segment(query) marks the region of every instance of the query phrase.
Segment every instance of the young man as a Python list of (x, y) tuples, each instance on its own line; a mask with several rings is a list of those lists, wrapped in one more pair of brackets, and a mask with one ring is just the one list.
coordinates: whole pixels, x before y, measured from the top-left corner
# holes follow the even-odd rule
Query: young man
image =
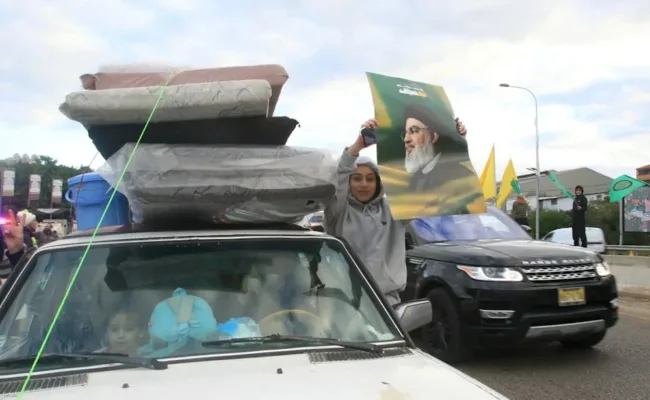
[(587, 247), (586, 226), (585, 215), (588, 208), (588, 201), (584, 194), (583, 186), (579, 185), (575, 187), (575, 197), (573, 202), (572, 217), (572, 229), (574, 244), (574, 246), (578, 246)]

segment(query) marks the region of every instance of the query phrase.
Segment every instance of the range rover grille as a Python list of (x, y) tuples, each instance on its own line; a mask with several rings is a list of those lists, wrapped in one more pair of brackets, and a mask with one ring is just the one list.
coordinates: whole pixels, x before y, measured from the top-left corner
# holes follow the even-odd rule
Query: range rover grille
[(567, 265), (556, 266), (558, 265), (544, 266), (526, 266), (522, 268), (523, 271), (527, 277), (531, 282), (540, 283), (555, 282), (592, 280), (597, 277), (596, 266), (592, 263), (587, 264)]

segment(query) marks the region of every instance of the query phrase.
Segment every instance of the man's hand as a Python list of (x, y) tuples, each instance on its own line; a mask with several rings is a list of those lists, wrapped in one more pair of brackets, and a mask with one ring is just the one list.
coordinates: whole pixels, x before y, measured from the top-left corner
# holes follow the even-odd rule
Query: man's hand
[(464, 137), (467, 135), (467, 130), (464, 124), (457, 118), (456, 119), (456, 124), (457, 130), (460, 135)]
[(24, 236), (23, 231), (25, 224), (27, 215), (24, 213), (22, 216), (21, 221), (17, 221), (14, 212), (10, 210), (8, 212), (8, 220), (3, 229), (5, 244), (9, 253), (11, 254), (16, 253), (22, 250), (24, 246)]
[[(347, 151), (350, 156), (357, 157), (359, 156), (359, 152), (366, 147), (362, 135), (358, 134), (357, 138), (353, 144), (348, 147)], [(363, 123), (360, 129), (368, 128), (373, 129), (377, 129), (379, 125), (375, 119), (370, 119)]]

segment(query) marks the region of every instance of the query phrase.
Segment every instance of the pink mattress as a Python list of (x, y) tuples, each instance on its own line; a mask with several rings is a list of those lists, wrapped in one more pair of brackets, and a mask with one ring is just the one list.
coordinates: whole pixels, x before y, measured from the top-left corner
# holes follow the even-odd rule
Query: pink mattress
[[(221, 81), (233, 81), (263, 79), (269, 82), (272, 92), (269, 104), (269, 116), (272, 116), (283, 86), (288, 79), (288, 72), (280, 65), (256, 65), (254, 66), (244, 66), (187, 70), (181, 70), (171, 80), (170, 85), (216, 82)], [(85, 90), (96, 90), (126, 88), (146, 87), (163, 85), (168, 79), (169, 72), (148, 73), (142, 72), (101, 72), (94, 74), (85, 74), (79, 77)]]

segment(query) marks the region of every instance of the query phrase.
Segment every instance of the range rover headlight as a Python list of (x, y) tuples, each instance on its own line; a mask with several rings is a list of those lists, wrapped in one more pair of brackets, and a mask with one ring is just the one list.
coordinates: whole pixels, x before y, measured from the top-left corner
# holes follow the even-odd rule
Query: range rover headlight
[(597, 274), (602, 277), (608, 276), (611, 275), (611, 270), (607, 262), (603, 261), (595, 264)]
[(519, 282), (524, 280), (523, 275), (515, 269), (503, 267), (484, 267), (470, 266), (456, 265), (459, 270), (463, 271), (473, 279), (481, 281), (491, 281), (514, 282)]

